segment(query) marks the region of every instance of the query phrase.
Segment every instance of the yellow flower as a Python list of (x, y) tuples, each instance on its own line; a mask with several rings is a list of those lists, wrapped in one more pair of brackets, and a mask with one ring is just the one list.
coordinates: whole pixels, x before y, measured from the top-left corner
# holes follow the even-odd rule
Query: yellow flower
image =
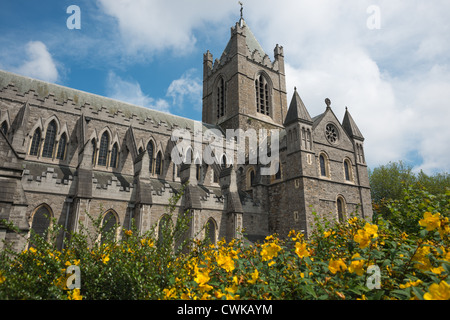
[[(351, 263), (351, 264), (348, 269), (350, 273), (355, 273), (360, 276), (362, 276), (364, 273), (363, 267), (364, 265), (364, 260), (360, 259), (358, 260), (353, 260)], [(360, 255), (357, 253), (352, 256), (352, 259), (355, 259), (360, 258)]]
[(76, 289), (72, 290), (72, 291), (68, 293), (68, 299), (71, 300), (82, 300), (82, 295), (80, 293), (80, 289)]
[(204, 272), (198, 271), (196, 276), (194, 279), (194, 281), (198, 284), (201, 291), (208, 291), (214, 288), (206, 283), (210, 280), (209, 273), (207, 270)]
[(369, 234), (364, 230), (359, 229), (355, 235), (353, 240), (358, 243), (359, 243), (359, 247), (362, 249), (367, 247), (370, 243), (371, 239)]
[(306, 248), (307, 244), (305, 243), (301, 243), (297, 242), (295, 245), (295, 252), (298, 256), (301, 259), (305, 257), (309, 257), (310, 255), (310, 251)]
[(420, 285), (423, 282), (420, 279), (414, 282), (410, 281), (410, 280), (405, 284), (401, 284), (398, 286), (402, 289), (403, 289), (411, 287)]
[(109, 255), (110, 254), (106, 254), (105, 256), (105, 253), (102, 257), (102, 261), (104, 264), (108, 264), (106, 263), (110, 260)]
[(374, 238), (378, 237), (377, 230), (378, 232), (378, 227), (377, 225), (373, 225), (367, 222), (364, 228), (364, 229), (366, 232), (367, 233)]
[(424, 299), (427, 300), (450, 300), (450, 287), (448, 283), (444, 281), (442, 281), (439, 285), (435, 283), (430, 286), (429, 288), (429, 292), (425, 293), (424, 295)]
[(335, 274), (338, 272), (342, 272), (346, 270), (348, 268), (342, 259), (336, 260), (331, 259), (329, 264), (328, 268), (331, 273)]
[(1, 271), (0, 273), (0, 284), (2, 284), (6, 279), (3, 275)]
[(263, 261), (271, 260), (272, 259), (278, 255), (278, 252), (282, 250), (281, 247), (274, 243), (267, 243), (263, 244), (260, 254), (262, 257)]
[(424, 215), (424, 219), (420, 220), (419, 223), (420, 226), (425, 227), (427, 231), (432, 231), (437, 228), (440, 227), (441, 223), (440, 218), (440, 213), (433, 214), (429, 212), (425, 212)]
[(233, 271), (235, 269), (235, 265), (233, 260), (230, 256), (221, 254), (220, 253), (217, 259), (217, 262), (219, 266), (229, 272)]
[(272, 262), (271, 260), (268, 264), (269, 267), (275, 264), (276, 262), (272, 260)]
[(167, 299), (176, 298), (176, 288), (167, 289), (167, 288), (162, 291), (165, 293), (165, 298)]
[(38, 251), (33, 247), (30, 247), (29, 250), (29, 251), (34, 254)]
[(251, 280), (247, 280), (248, 283), (251, 284), (255, 284), (259, 276), (259, 273), (257, 269), (256, 268), (254, 272), (250, 274), (252, 278)]
[(132, 235), (132, 230), (125, 230), (124, 233), (125, 235), (130, 236)]
[(426, 246), (421, 246), (423, 247), (418, 248), (415, 254), (412, 259), (412, 261), (415, 261), (415, 268), (416, 268), (423, 271), (429, 271), (432, 267), (431, 262), (428, 257), (427, 257), (430, 252), (430, 247)]
[(325, 231), (324, 234), (324, 238), (330, 237), (329, 236), (333, 233), (331, 231)]

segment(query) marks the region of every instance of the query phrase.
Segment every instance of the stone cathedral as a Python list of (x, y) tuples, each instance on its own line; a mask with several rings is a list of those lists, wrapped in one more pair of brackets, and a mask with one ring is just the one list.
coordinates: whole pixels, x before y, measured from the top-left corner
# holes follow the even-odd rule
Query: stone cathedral
[[(261, 164), (251, 162), (247, 151), (245, 163), (240, 164), (224, 155), (217, 164), (209, 165), (199, 160), (176, 165), (170, 154), (176, 143), (170, 138), (175, 129), (185, 130), (195, 137), (195, 121), (3, 71), (0, 72), (0, 218), (15, 224), (23, 235), (30, 236), (32, 230), (40, 235), (55, 222), (65, 228), (58, 238), (60, 248), (68, 232), (78, 232), (81, 224), (89, 229), (87, 212), (94, 216), (101, 215), (104, 223), (118, 225), (117, 238), (121, 237), (121, 230), (130, 228), (132, 223), (142, 232), (159, 227), (166, 218), (169, 199), (186, 184), (172, 219), (185, 212), (190, 215), (190, 237), (210, 237), (212, 242), (240, 237), (244, 228), (244, 236), (253, 243), (274, 232), (284, 237), (292, 228), (308, 236), (313, 228), (313, 211), (335, 221), (342, 221), (355, 212), (364, 219), (371, 220), (372, 212), (368, 172), (364, 154), (364, 137), (347, 109), (341, 123), (335, 116), (329, 99), (325, 100), (324, 113), (311, 117), (296, 88), (288, 105), (283, 46), (275, 45), (273, 62), (260, 45), (243, 17), (231, 28), (230, 39), (221, 56), (215, 59), (208, 50), (203, 57), (203, 109), (200, 130), (217, 129), (224, 133), (226, 129), (279, 129), (279, 148), (278, 171), (272, 175), (261, 175)], [(0, 225), (0, 249), (9, 244), (16, 250), (23, 250), (27, 244), (24, 237)]]

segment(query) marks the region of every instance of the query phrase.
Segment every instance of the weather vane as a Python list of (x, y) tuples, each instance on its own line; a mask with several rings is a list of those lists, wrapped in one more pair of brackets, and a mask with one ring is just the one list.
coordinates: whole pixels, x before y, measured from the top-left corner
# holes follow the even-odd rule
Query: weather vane
[(241, 19), (243, 19), (243, 3), (240, 1), (238, 2), (241, 7), (240, 12)]

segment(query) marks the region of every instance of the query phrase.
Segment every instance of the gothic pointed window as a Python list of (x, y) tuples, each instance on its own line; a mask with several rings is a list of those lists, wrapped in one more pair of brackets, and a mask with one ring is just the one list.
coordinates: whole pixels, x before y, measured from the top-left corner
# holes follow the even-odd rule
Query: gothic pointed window
[(337, 204), (338, 218), (339, 222), (343, 222), (344, 220), (344, 212), (345, 214), (344, 202), (342, 198), (340, 196), (337, 200)]
[(351, 166), (350, 162), (347, 158), (345, 161), (344, 159), (344, 172), (345, 180), (348, 181), (352, 181)]
[(94, 166), (95, 163), (97, 151), (97, 144), (95, 138), (91, 140), (92, 152), (92, 157), (91, 162)]
[(112, 148), (111, 152), (110, 163), (110, 167), (115, 168), (117, 167), (118, 153), (118, 145), (119, 144), (115, 143)]
[(268, 82), (265, 77), (261, 74), (256, 78), (255, 83), (256, 102), (257, 108), (257, 112), (260, 113), (267, 115), (270, 115), (270, 90)]
[(29, 154), (33, 156), (37, 156), (38, 155), (41, 138), (41, 131), (38, 127), (34, 132), (33, 136)]
[(253, 186), (255, 183), (255, 171), (253, 170), (251, 170), (250, 175), (250, 186)]
[(56, 123), (53, 119), (48, 126), (46, 132), (45, 139), (42, 152), (42, 157), (48, 158), (52, 158), (53, 156), (54, 147), (55, 143), (56, 131), (57, 128)]
[(156, 157), (155, 166), (155, 174), (159, 175), (161, 174), (162, 160), (162, 156), (161, 151), (159, 151)]
[(320, 175), (324, 177), (327, 177), (327, 160), (326, 158), (322, 153), (319, 157), (320, 171)]
[(225, 155), (222, 156), (221, 165), (221, 169), (225, 169), (227, 166), (227, 160)]
[(102, 166), (106, 166), (107, 164), (108, 153), (109, 141), (109, 136), (107, 132), (105, 131), (102, 135), (100, 143), (100, 145), (98, 157), (98, 165)]
[(210, 218), (205, 226), (205, 238), (209, 240), (211, 244), (215, 245), (216, 243), (216, 225), (215, 221), (211, 218)]
[(112, 241), (116, 240), (116, 234), (117, 230), (118, 222), (117, 218), (115, 214), (112, 210), (109, 210), (105, 215), (102, 221), (101, 228), (101, 243), (103, 244)]
[(37, 237), (44, 237), (48, 241), (48, 236), (47, 231), (51, 224), (52, 214), (50, 207), (45, 204), (42, 204), (36, 209), (33, 215), (31, 226), (32, 231), (30, 233), (30, 242), (32, 247)]
[(155, 172), (153, 171), (154, 153), (154, 145), (152, 141), (150, 141), (147, 146), (147, 150), (149, 158), (149, 169), (150, 173), (151, 173)]
[(1, 125), (1, 131), (4, 133), (5, 137), (8, 131), (8, 125), (5, 119)]
[(281, 163), (278, 163), (278, 170), (275, 175), (275, 180), (277, 180), (281, 179)]
[(64, 132), (63, 134), (60, 138), (58, 145), (58, 148), (56, 158), (59, 160), (63, 160), (65, 159), (67, 140), (67, 136)]
[(219, 80), (217, 88), (217, 95), (216, 99), (217, 113), (217, 118), (223, 117), (225, 114), (225, 86), (224, 79), (221, 77)]

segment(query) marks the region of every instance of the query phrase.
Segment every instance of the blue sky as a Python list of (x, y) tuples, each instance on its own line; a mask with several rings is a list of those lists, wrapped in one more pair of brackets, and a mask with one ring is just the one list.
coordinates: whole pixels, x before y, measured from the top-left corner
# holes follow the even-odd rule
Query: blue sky
[[(342, 120), (346, 105), (365, 137), (366, 158), (370, 167), (401, 160), (428, 173), (450, 171), (450, 61), (449, 20), (450, 4), (449, 0), (304, 0), (246, 0), (244, 4), (244, 18), (268, 55), (273, 59), (273, 49), (277, 43), (284, 47), (289, 102), (295, 85), (312, 117), (325, 111), (324, 99), (328, 97), (338, 118)], [(219, 58), (229, 39), (231, 26), (238, 21), (240, 8), (236, 0), (141, 0), (49, 1), (1, 0), (0, 5), (0, 68), (9, 71), (197, 120), (201, 120), (202, 72), (203, 53), (210, 49), (215, 58)], [(71, 15), (65, 12), (70, 5), (77, 5), (81, 11), (81, 29), (68, 30), (66, 22)]]

